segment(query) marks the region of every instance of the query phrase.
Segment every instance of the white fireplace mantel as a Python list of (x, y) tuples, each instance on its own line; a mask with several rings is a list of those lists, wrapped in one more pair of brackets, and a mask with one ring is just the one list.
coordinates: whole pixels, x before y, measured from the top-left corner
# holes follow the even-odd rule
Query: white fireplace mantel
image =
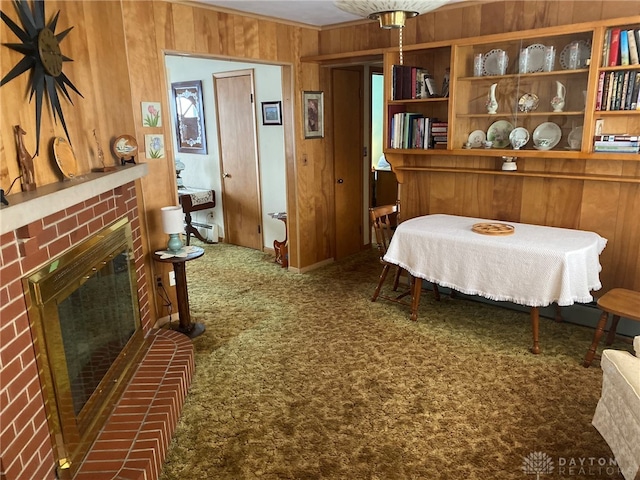
[(147, 165), (144, 163), (119, 167), (113, 172), (93, 172), (72, 179), (46, 185), (31, 191), (13, 194), (7, 197), (10, 205), (1, 205), (0, 212), (0, 235), (13, 231), (23, 226), (70, 207), (88, 199), (133, 181), (146, 175), (148, 171)]

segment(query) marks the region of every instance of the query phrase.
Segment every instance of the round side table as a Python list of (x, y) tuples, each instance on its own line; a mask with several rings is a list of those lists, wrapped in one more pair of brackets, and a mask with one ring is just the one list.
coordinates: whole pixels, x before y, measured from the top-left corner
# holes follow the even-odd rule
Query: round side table
[(179, 321), (176, 330), (192, 338), (199, 336), (205, 331), (205, 325), (201, 323), (191, 323), (186, 274), (186, 262), (201, 257), (204, 253), (204, 248), (192, 246), (188, 248), (192, 250), (186, 257), (174, 257), (163, 258), (157, 253), (153, 253), (153, 257), (155, 261), (163, 263), (172, 263), (175, 274), (177, 302), (178, 303)]

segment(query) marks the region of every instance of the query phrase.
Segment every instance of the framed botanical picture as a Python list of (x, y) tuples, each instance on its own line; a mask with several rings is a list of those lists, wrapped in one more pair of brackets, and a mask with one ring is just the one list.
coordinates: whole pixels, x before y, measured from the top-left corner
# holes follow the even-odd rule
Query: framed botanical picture
[(176, 134), (178, 151), (182, 153), (207, 154), (207, 150), (202, 93), (202, 81), (198, 81), (176, 82), (171, 84), (175, 104), (176, 118)]
[(319, 91), (303, 91), (303, 109), (304, 135), (306, 139), (317, 138), (324, 138), (324, 103), (323, 92)]
[(145, 153), (147, 158), (150, 159), (165, 158), (164, 141), (164, 136), (160, 134), (146, 134), (145, 137)]
[(141, 102), (143, 127), (162, 127), (161, 104), (160, 102)]
[(262, 119), (263, 125), (282, 125), (281, 101), (272, 101), (268, 102), (262, 102)]

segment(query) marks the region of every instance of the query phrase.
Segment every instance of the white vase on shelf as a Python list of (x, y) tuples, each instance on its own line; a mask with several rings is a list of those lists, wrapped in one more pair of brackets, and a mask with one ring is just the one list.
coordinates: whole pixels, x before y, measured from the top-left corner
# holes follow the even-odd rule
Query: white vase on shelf
[(497, 82), (491, 85), (489, 92), (488, 97), (486, 104), (488, 113), (491, 114), (496, 114), (498, 107), (498, 103), (496, 99), (496, 94)]
[(560, 82), (556, 80), (556, 87), (557, 89), (556, 94), (551, 101), (551, 105), (553, 108), (553, 112), (562, 112), (565, 105), (566, 87)]

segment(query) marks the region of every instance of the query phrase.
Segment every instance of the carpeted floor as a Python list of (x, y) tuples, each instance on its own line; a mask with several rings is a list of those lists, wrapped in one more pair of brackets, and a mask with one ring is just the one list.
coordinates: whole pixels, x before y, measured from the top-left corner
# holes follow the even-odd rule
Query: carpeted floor
[[(597, 361), (587, 370), (580, 363), (592, 338), (592, 329), (541, 318), (540, 334), (542, 355), (530, 355), (531, 334), (528, 314), (472, 301), (444, 296), (439, 303), (429, 294), (423, 294), (418, 322), (408, 321), (409, 308), (385, 301), (369, 302), (381, 268), (373, 250), (306, 274), (294, 274), (280, 268), (269, 255), (232, 245), (201, 245), (207, 250), (201, 259), (187, 263), (192, 320), (205, 323), (207, 331), (195, 340), (196, 366), (192, 387), (163, 469), (161, 480), (276, 479), (494, 479), (559, 478), (621, 479), (616, 467), (598, 468), (598, 462), (611, 462), (611, 451), (590, 423), (600, 393), (602, 374)], [(551, 461), (544, 469), (523, 468), (534, 452)], [(613, 348), (628, 348), (627, 344), (615, 344)]]

